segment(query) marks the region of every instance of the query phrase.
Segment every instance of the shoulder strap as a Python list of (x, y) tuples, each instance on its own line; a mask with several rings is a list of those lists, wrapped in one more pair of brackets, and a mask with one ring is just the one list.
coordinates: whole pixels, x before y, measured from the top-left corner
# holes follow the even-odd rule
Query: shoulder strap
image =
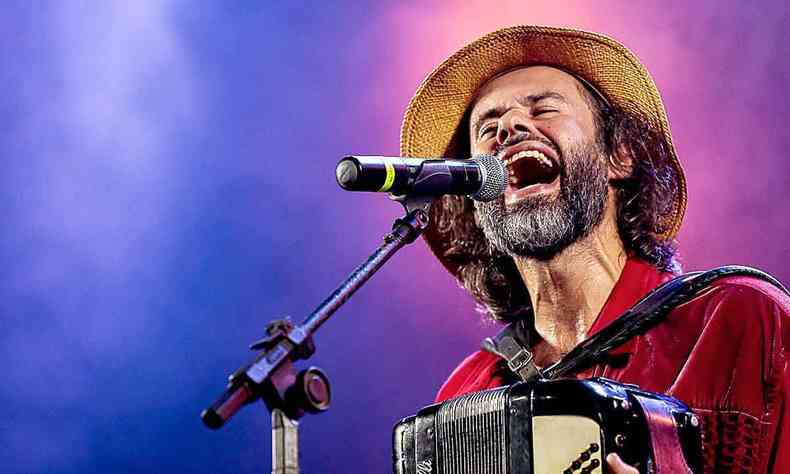
[(533, 354), (519, 342), (517, 335), (516, 323), (510, 323), (501, 331), (495, 336), (484, 339), (481, 345), (484, 350), (495, 354), (503, 358), (507, 363), (509, 369), (524, 381), (528, 381), (537, 378), (544, 378), (536, 366), (533, 360)]
[(525, 381), (538, 377), (549, 379), (557, 378), (573, 372), (598, 360), (609, 351), (619, 346), (636, 335), (642, 333), (662, 321), (672, 309), (691, 300), (714, 282), (722, 278), (732, 276), (750, 276), (767, 282), (778, 288), (786, 294), (790, 294), (776, 279), (764, 272), (753, 268), (742, 266), (723, 266), (704, 272), (693, 272), (682, 275), (664, 283), (652, 291), (600, 332), (582, 342), (559, 361), (541, 372), (535, 366), (530, 352), (519, 344), (511, 324), (493, 338), (487, 338), (483, 343), (483, 349), (488, 350), (506, 359), (510, 368)]

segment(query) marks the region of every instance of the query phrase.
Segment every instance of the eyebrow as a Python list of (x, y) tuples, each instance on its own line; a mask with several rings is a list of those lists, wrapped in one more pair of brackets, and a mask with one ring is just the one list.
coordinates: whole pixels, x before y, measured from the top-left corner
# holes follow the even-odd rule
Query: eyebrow
[[(564, 96), (556, 92), (549, 91), (542, 92), (525, 96), (521, 95), (515, 97), (515, 101), (521, 105), (527, 107), (532, 106), (536, 103), (548, 99), (555, 99), (567, 104), (567, 101)], [(489, 119), (501, 116), (509, 109), (504, 105), (497, 105), (486, 109), (483, 113), (476, 117), (471, 117), (474, 119), (472, 130), (476, 132), (478, 129), (481, 123)]]

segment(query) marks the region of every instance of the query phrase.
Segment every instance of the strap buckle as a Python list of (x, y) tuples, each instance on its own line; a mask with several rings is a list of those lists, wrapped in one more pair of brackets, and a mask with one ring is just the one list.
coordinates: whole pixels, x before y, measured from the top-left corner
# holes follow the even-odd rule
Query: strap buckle
[(520, 373), (522, 369), (526, 368), (532, 361), (534, 357), (532, 353), (522, 348), (513, 357), (508, 360), (508, 366), (512, 371), (516, 373)]

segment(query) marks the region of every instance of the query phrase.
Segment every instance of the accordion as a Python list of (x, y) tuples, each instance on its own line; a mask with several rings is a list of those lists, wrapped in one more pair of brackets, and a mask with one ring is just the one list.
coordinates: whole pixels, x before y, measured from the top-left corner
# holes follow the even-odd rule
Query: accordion
[[(609, 472), (604, 459), (612, 451), (644, 473), (654, 472), (658, 466), (672, 466), (671, 472), (701, 472), (701, 439), (698, 419), (682, 402), (670, 397), (640, 390), (637, 386), (619, 383), (603, 378), (585, 380), (563, 379), (526, 382), (467, 395), (426, 407), (413, 416), (403, 419), (395, 426), (393, 434), (393, 473), (398, 474), (545, 474), (600, 473)], [(689, 469), (678, 470), (684, 463)]]

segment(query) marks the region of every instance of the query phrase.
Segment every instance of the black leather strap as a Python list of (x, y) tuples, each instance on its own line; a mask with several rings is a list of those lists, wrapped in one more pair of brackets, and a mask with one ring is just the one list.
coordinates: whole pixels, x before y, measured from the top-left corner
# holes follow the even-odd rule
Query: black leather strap
[(496, 336), (484, 339), (482, 343), (482, 348), (499, 356), (507, 361), (508, 368), (522, 380), (527, 381), (537, 377), (543, 378), (533, 361), (533, 354), (519, 342), (514, 324), (509, 324)]

